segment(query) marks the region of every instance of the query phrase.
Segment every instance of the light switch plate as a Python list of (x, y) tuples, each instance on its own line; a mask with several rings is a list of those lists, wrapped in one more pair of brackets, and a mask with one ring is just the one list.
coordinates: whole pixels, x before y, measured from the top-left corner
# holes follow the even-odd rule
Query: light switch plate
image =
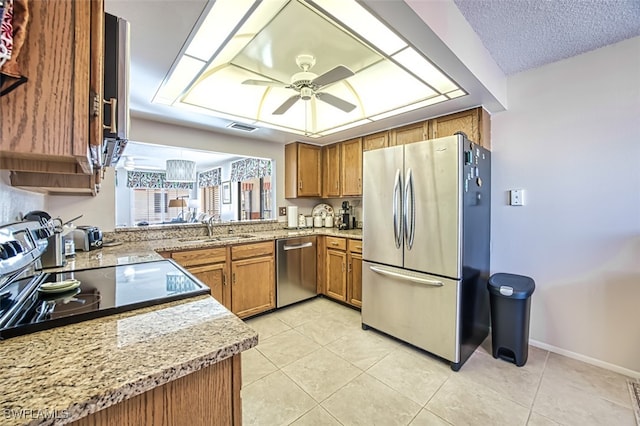
[(510, 190), (510, 205), (515, 206), (523, 206), (524, 204), (524, 190), (522, 189), (514, 189)]

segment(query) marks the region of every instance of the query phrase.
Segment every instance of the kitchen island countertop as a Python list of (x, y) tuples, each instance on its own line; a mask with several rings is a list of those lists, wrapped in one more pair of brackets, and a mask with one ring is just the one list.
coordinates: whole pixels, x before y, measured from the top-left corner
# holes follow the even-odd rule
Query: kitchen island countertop
[(209, 295), (168, 303), (8, 339), (0, 343), (0, 381), (2, 388), (0, 395), (0, 407), (3, 411), (3, 425), (26, 424), (51, 424), (76, 420), (231, 357), (256, 345), (258, 341), (258, 334)]

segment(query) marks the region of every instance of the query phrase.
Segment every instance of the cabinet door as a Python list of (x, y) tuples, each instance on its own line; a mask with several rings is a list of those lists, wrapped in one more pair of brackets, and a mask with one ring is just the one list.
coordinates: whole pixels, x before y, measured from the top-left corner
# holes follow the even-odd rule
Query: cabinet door
[(220, 263), (211, 265), (187, 268), (189, 272), (193, 274), (197, 278), (211, 288), (211, 295), (219, 302), (224, 305), (227, 309), (231, 309), (230, 303), (231, 295), (229, 286), (226, 279), (226, 263)]
[(348, 297), (347, 302), (353, 305), (360, 307), (362, 306), (362, 255), (358, 253), (350, 253), (348, 255), (348, 290), (347, 295)]
[(323, 197), (327, 198), (332, 197), (340, 197), (341, 193), (340, 151), (340, 144), (333, 144), (324, 147), (323, 168)]
[[(27, 36), (18, 60), (22, 73), (30, 80), (7, 95), (0, 98), (0, 111), (12, 113), (3, 113), (0, 129), (0, 167), (23, 171), (92, 174), (89, 154), (90, 68), (92, 4), (87, 1), (58, 0), (54, 1), (34, 1), (29, 4), (30, 21)], [(97, 6), (102, 17), (103, 10), (101, 1)]]
[(461, 131), (467, 135), (468, 139), (479, 144), (479, 125), (478, 108), (432, 119), (431, 122), (431, 139), (436, 138), (454, 135), (456, 132)]
[(394, 146), (407, 144), (426, 140), (428, 134), (427, 132), (428, 122), (420, 122), (390, 130), (391, 136), (389, 146)]
[(265, 256), (256, 258), (234, 261), (231, 263), (232, 284), (231, 311), (242, 318), (254, 315), (275, 308), (275, 300), (274, 295), (275, 291), (274, 256)]
[(376, 134), (368, 135), (363, 137), (363, 151), (367, 151), (371, 150), (384, 148), (389, 146), (389, 131), (384, 131)]
[(325, 270), (327, 282), (326, 285), (326, 294), (331, 297), (339, 300), (346, 301), (346, 266), (347, 260), (346, 252), (334, 250), (326, 250), (326, 266)]
[(306, 144), (298, 144), (297, 170), (298, 176), (298, 196), (310, 196), (321, 197), (321, 151), (320, 147)]
[(342, 171), (342, 196), (362, 196), (362, 138), (352, 139), (341, 143)]

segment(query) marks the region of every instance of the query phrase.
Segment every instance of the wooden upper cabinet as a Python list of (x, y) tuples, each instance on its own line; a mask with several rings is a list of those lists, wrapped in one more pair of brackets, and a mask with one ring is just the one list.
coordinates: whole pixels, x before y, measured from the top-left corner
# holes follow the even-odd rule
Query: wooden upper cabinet
[(339, 144), (333, 144), (323, 147), (323, 191), (322, 196), (326, 198), (335, 197), (339, 197), (341, 194), (341, 174), (340, 160), (341, 154)]
[(390, 130), (391, 137), (390, 138), (389, 146), (394, 146), (412, 143), (427, 140), (428, 138), (428, 122), (420, 122)]
[[(100, 108), (94, 113), (90, 99), (92, 92), (102, 96), (102, 54), (104, 12), (102, 0), (82, 1), (70, 0), (30, 1), (30, 20), (24, 45), (18, 59), (22, 73), (29, 80), (0, 99), (0, 114), (2, 121), (0, 128), (0, 168), (21, 172), (30, 172), (93, 175), (89, 146), (102, 144), (102, 113)], [(62, 184), (70, 179), (61, 178)]]
[(389, 130), (369, 135), (363, 137), (363, 151), (367, 151), (372, 150), (384, 148), (389, 146)]
[(285, 145), (285, 198), (310, 197), (321, 197), (321, 179), (322, 175), (321, 170), (321, 147), (297, 142), (291, 144)]
[(358, 138), (340, 143), (341, 148), (342, 166), (341, 165), (342, 175), (342, 196), (362, 196), (362, 175), (363, 171), (362, 156), (362, 138)]
[(488, 113), (483, 108), (479, 107), (470, 110), (435, 118), (430, 121), (430, 138), (435, 138), (453, 135), (458, 131), (462, 131), (467, 135), (468, 139), (490, 150), (490, 118)]

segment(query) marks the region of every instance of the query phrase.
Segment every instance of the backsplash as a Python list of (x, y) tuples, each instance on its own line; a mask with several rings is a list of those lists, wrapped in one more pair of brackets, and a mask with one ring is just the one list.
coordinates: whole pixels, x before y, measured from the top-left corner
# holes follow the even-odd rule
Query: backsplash
[(9, 171), (0, 170), (0, 224), (10, 223), (20, 220), (25, 213), (36, 210), (44, 210), (45, 204), (45, 195), (14, 188), (10, 185)]

